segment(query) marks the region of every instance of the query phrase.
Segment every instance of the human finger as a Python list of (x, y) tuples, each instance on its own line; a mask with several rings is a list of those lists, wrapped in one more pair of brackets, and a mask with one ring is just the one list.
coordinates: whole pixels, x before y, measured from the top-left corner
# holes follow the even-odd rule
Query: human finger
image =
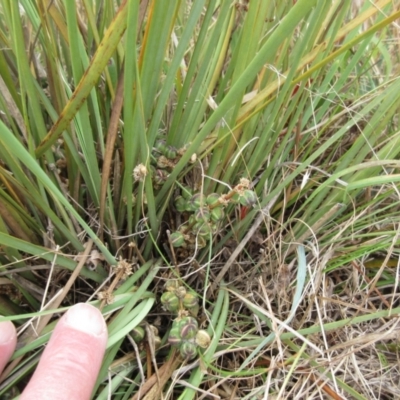
[(0, 375), (8, 361), (13, 353), (15, 349), (17, 341), (17, 335), (16, 330), (12, 322), (8, 321), (3, 321), (5, 322), (0, 322)]
[(82, 303), (74, 306), (60, 319), (41, 357), (39, 364), (30, 381), (19, 400), (34, 399), (51, 400), (61, 400), (68, 399), (85, 400), (90, 398), (102, 362), (107, 340), (107, 327), (101, 312), (91, 305)]

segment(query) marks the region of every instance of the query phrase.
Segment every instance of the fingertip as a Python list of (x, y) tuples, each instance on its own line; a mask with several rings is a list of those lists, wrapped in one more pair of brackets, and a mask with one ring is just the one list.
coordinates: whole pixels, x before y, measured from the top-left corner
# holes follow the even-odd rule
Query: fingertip
[(11, 321), (0, 322), (0, 374), (4, 367), (13, 353), (15, 349), (17, 341), (17, 333), (15, 328)]
[(75, 305), (65, 314), (63, 322), (67, 325), (72, 328), (80, 331), (94, 336), (98, 336), (107, 335), (107, 327), (103, 316), (99, 310), (89, 304), (84, 303), (80, 303)]
[(16, 340), (17, 335), (16, 330), (12, 322), (10, 321), (2, 321), (4, 322), (0, 322), (0, 345), (6, 345)]

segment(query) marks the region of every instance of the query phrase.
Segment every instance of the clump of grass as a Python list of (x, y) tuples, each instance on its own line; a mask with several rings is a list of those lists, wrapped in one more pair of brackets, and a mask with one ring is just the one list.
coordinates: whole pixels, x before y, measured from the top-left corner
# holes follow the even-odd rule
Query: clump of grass
[[(99, 306), (108, 319), (109, 343), (94, 398), (125, 398), (142, 395), (182, 399), (211, 397), (224, 398), (392, 398), (399, 394), (393, 377), (398, 371), (397, 319), (389, 317), (399, 314), (398, 281), (399, 143), (397, 112), (399, 99), (397, 22), (400, 13), (389, 0), (375, 2), (263, 2), (200, 0), (194, 2), (58, 1), (6, 0), (0, 7), (0, 110), (0, 314), (16, 322), (25, 335), (0, 384), (0, 396), (21, 389), (57, 321), (56, 315), (78, 301), (89, 301)], [(188, 304), (172, 291), (171, 299), (160, 301), (171, 278), (198, 300), (195, 314), (188, 316)], [(206, 350), (193, 349), (194, 340), (187, 331), (206, 330), (211, 339)], [(178, 325), (183, 320), (196, 330)]]

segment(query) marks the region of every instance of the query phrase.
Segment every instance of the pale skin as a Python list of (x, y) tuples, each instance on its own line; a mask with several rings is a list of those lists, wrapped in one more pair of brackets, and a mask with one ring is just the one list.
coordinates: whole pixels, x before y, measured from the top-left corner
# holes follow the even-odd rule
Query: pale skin
[[(103, 317), (99, 310), (89, 304), (76, 304), (59, 321), (42, 355), (39, 363), (30, 381), (21, 395), (20, 400), (35, 399), (48, 400), (46, 399), (59, 400), (70, 399), (83, 400), (90, 399), (101, 365), (107, 342), (107, 327)], [(10, 321), (0, 322), (0, 375), (15, 349), (17, 341), (17, 334), (14, 326)]]

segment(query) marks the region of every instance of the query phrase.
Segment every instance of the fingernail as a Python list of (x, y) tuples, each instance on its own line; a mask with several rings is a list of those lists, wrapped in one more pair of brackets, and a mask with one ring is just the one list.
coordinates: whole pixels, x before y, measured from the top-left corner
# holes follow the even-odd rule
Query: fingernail
[(9, 343), (14, 340), (15, 340), (16, 334), (16, 330), (13, 324), (9, 321), (5, 321), (0, 323), (0, 345), (5, 345)]
[(103, 317), (100, 311), (96, 308), (88, 304), (80, 303), (72, 307), (65, 315), (65, 323), (69, 326), (77, 330), (96, 336), (103, 334), (107, 328)]

